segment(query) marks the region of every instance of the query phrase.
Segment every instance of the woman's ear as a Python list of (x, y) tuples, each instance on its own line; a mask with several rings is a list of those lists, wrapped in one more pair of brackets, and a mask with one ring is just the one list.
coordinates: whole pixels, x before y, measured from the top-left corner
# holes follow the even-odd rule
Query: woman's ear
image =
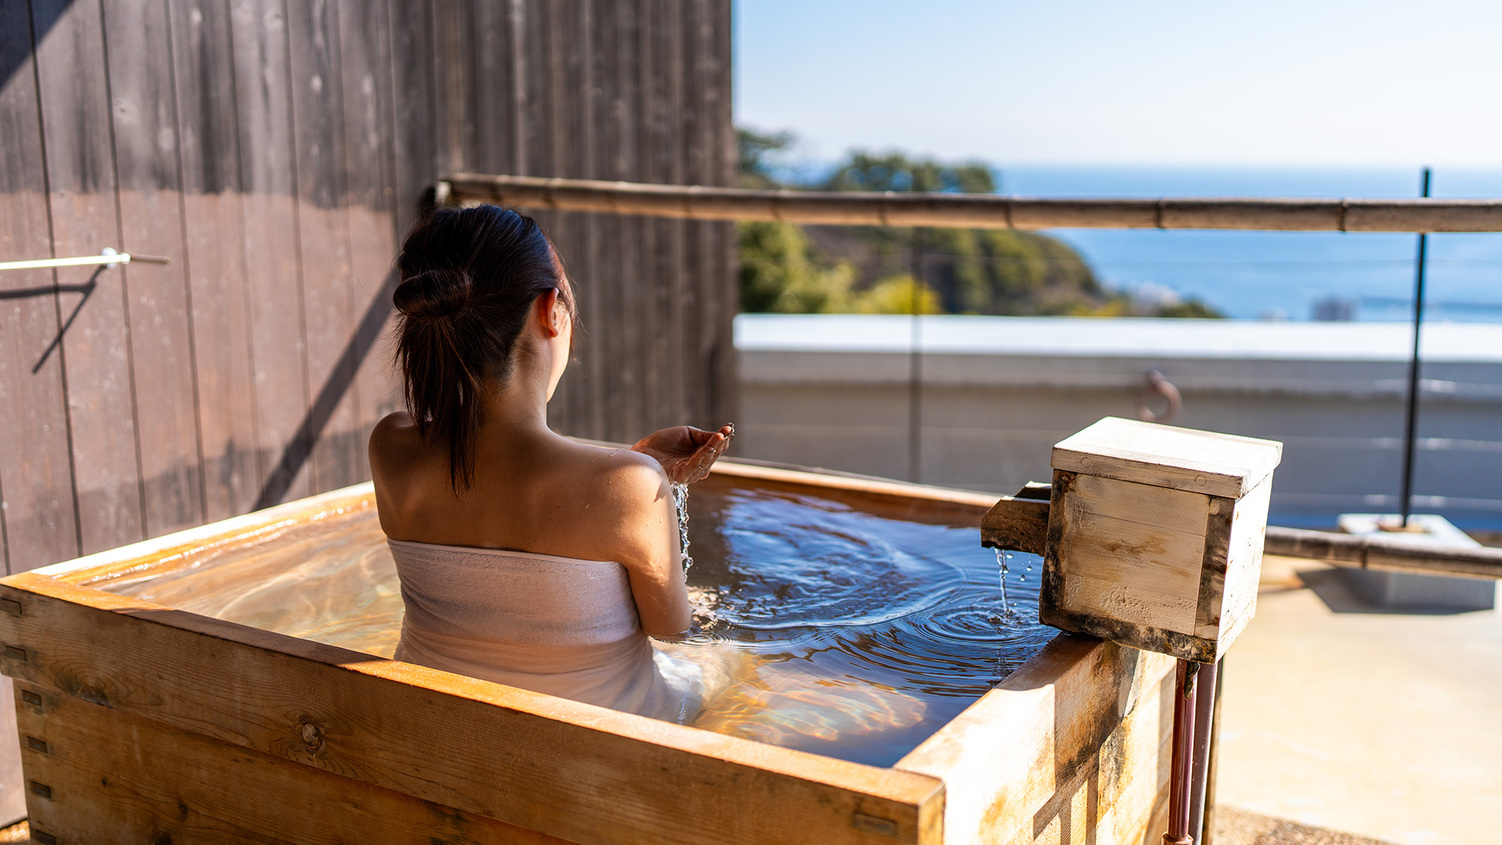
[(559, 335), (563, 329), (562, 320), (566, 318), (565, 310), (559, 301), (559, 291), (556, 287), (538, 296), (534, 303), (535, 316), (545, 336), (550, 338)]

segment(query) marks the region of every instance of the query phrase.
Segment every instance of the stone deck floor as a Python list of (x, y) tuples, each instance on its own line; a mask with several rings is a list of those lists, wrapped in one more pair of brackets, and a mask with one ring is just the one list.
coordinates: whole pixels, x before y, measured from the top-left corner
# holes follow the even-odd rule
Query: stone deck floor
[(1309, 561), (1271, 557), (1265, 561), (1257, 617), (1230, 651), (1225, 668), (1216, 803), (1268, 816), (1408, 845), (1502, 842), (1502, 634), (1502, 615), (1496, 611), (1461, 613), (1396, 613), (1369, 606), (1346, 583), (1341, 572)]

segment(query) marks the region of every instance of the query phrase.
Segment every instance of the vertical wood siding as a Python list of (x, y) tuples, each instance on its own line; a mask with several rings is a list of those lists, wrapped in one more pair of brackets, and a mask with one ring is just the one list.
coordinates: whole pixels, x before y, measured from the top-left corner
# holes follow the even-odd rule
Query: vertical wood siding
[[(365, 441), (373, 424), (400, 404), (386, 347), (393, 255), (426, 188), (449, 171), (468, 171), (726, 185), (732, 177), (729, 0), (23, 0), (0, 5), (0, 260), (95, 254), (104, 248), (172, 257), (173, 264), (0, 273), (0, 532), (6, 572), (17, 572), (367, 478)], [(553, 213), (537, 215), (560, 248), (580, 295), (584, 326), (573, 369), (551, 408), (554, 427), (570, 435), (630, 441), (657, 427), (687, 422), (712, 428), (732, 418), (733, 231), (728, 224)]]

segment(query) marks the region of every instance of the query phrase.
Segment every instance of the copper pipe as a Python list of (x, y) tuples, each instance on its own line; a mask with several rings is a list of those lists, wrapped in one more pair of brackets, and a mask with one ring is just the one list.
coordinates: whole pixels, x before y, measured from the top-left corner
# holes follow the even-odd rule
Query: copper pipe
[(1220, 705), (1225, 677), (1223, 657), (1217, 669), (1213, 694), (1214, 700), (1213, 712), (1210, 728), (1210, 739), (1207, 757), (1207, 773), (1204, 802), (1205, 810), (1201, 835), (1198, 845), (1213, 845), (1215, 836), (1216, 786), (1221, 715), (1222, 711)]
[(1218, 663), (1197, 664), (1196, 697), (1193, 733), (1193, 750), (1190, 810), (1187, 829), (1197, 842), (1203, 842), (1206, 813), (1207, 788), (1212, 734), (1212, 721), (1217, 703)]
[(1169, 808), (1169, 830), (1163, 836), (1163, 845), (1193, 845), (1194, 840), (1189, 831), (1190, 807), (1193, 792), (1192, 779), (1193, 736), (1196, 699), (1196, 680), (1198, 673), (1194, 663), (1180, 659), (1177, 666), (1174, 705), (1174, 720)]

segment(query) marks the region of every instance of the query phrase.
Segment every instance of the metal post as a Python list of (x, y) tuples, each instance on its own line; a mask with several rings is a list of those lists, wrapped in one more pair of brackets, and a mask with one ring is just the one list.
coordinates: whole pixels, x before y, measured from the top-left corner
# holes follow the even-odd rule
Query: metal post
[(922, 379), (921, 356), (920, 289), (923, 267), (922, 244), (922, 229), (914, 227), (912, 231), (911, 250), (912, 283), (910, 301), (911, 322), (910, 351), (909, 420), (909, 457), (908, 480), (914, 482), (921, 481), (921, 401)]
[[(1412, 478), (1416, 441), (1416, 424), (1420, 378), (1420, 337), (1424, 300), (1427, 233), (1420, 232), (1418, 239), (1413, 319), (1413, 341), (1409, 372), (1405, 433), (1405, 447), (1400, 504), (1403, 526), (1407, 526), (1411, 514)], [(1431, 179), (1431, 169), (1425, 166), (1422, 178), (1422, 198), (1430, 197)]]

